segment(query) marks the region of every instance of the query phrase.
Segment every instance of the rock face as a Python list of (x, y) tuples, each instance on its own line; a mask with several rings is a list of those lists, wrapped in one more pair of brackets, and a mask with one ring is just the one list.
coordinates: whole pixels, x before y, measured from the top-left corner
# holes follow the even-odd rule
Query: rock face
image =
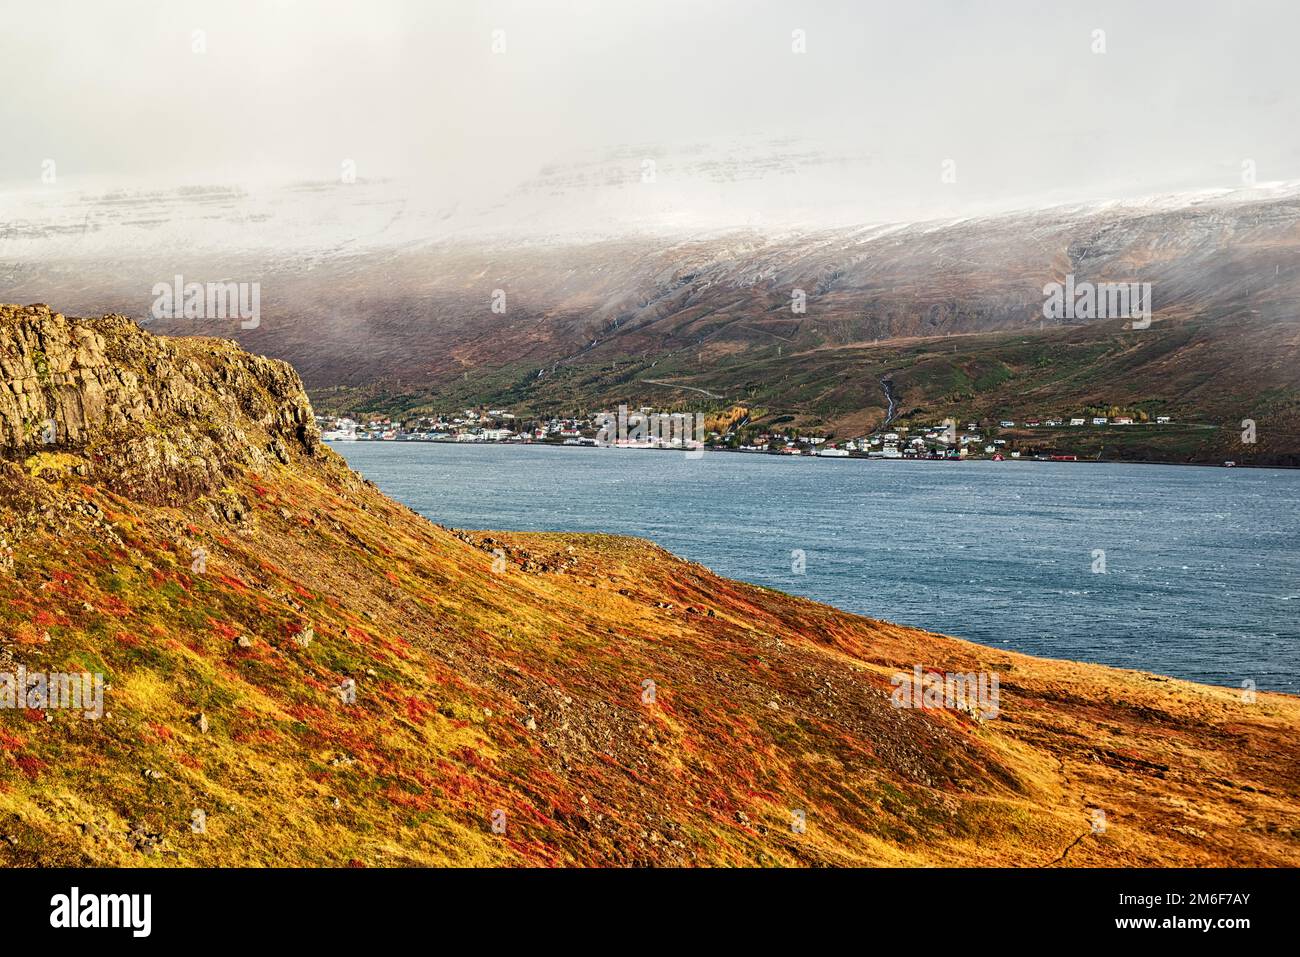
[(273, 459), (288, 465), (295, 457), (319, 454), (320, 436), (297, 374), (287, 363), (249, 355), (230, 342), (213, 339), (172, 339), (150, 336), (120, 314), (94, 319), (70, 318), (39, 305), (0, 305), (0, 455), (11, 459), (62, 453), (61, 465), (143, 501), (180, 501), (214, 490), (239, 468), (263, 469)]

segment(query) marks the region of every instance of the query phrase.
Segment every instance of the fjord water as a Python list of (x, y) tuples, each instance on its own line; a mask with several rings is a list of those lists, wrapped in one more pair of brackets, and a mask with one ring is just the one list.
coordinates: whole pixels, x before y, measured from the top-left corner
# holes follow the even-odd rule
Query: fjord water
[[(608, 532), (642, 536), (724, 575), (809, 597), (850, 611), (1040, 656), (1101, 663), (1236, 687), (1249, 679), (1260, 689), (1300, 693), (1300, 472), (1091, 463), (874, 461), (711, 453), (695, 460), (674, 452), (430, 443), (360, 442), (333, 446), (386, 493), (440, 524), (466, 528)], [(796, 549), (804, 553), (804, 574), (794, 572)]]

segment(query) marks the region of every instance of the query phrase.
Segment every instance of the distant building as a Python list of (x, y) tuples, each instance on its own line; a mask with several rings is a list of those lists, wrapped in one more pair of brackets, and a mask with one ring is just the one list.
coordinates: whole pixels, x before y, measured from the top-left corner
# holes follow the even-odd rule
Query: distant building
[(999, 423), (1000, 427), (1005, 428), (1012, 428), (1015, 426), (1015, 422), (1011, 420), (1004, 420)]
[(1169, 424), (1171, 421), (1171, 417), (1167, 415), (1162, 416), (1157, 416), (1156, 419), (1157, 424)]
[(1070, 426), (1081, 426), (1085, 425), (1085, 418), (1071, 418), (1069, 422)]
[(1109, 421), (1107, 417), (1093, 417), (1092, 422), (1093, 425), (1106, 425)]

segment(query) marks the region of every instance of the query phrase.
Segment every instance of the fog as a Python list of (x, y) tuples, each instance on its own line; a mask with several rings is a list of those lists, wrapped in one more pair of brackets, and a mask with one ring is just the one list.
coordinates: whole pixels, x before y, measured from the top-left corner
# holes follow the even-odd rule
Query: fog
[(1077, 201), (1300, 179), (1300, 124), (1295, 123), (1300, 61), (1289, 48), (1300, 24), (1300, 7), (1288, 2), (925, 2), (893, 3), (660, 0), (654, 3), (414, 0), (114, 3), (0, 0), (0, 54), (8, 67), (0, 108), (0, 218), (30, 217), (32, 195), (74, 204), (88, 190), (161, 190), (183, 185), (265, 186), (291, 183), (390, 180), (402, 194), (431, 208), (508, 212), (521, 196), (552, 197), (572, 224), (586, 215), (633, 226), (646, 217), (682, 214), (681, 225), (900, 221)]

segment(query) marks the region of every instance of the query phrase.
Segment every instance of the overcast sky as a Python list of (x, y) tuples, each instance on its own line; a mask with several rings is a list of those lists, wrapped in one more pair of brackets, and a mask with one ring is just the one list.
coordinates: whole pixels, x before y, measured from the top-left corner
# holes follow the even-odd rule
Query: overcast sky
[[(762, 188), (744, 191), (744, 202), (813, 207), (850, 206), (863, 220), (909, 219), (1039, 203), (1242, 185), (1242, 163), (1252, 160), (1259, 182), (1300, 179), (1300, 59), (1293, 48), (1300, 31), (1300, 5), (1291, 0), (1098, 2), (771, 0), (568, 0), (366, 0), (354, 3), (304, 0), (0, 0), (0, 57), (7, 67), (0, 107), (0, 184), (9, 191), (40, 187), (43, 161), (56, 161), (60, 188), (339, 180), (342, 160), (354, 160), (359, 178), (391, 177), (435, 201), (489, 202), (552, 165), (597, 158), (638, 169), (638, 156), (659, 157), (665, 190), (674, 174), (714, 181), (756, 175)], [(708, 160), (716, 148), (733, 164), (720, 174)], [(795, 30), (804, 30), (806, 53), (793, 51)], [(504, 52), (493, 51), (495, 30), (504, 31)]]

